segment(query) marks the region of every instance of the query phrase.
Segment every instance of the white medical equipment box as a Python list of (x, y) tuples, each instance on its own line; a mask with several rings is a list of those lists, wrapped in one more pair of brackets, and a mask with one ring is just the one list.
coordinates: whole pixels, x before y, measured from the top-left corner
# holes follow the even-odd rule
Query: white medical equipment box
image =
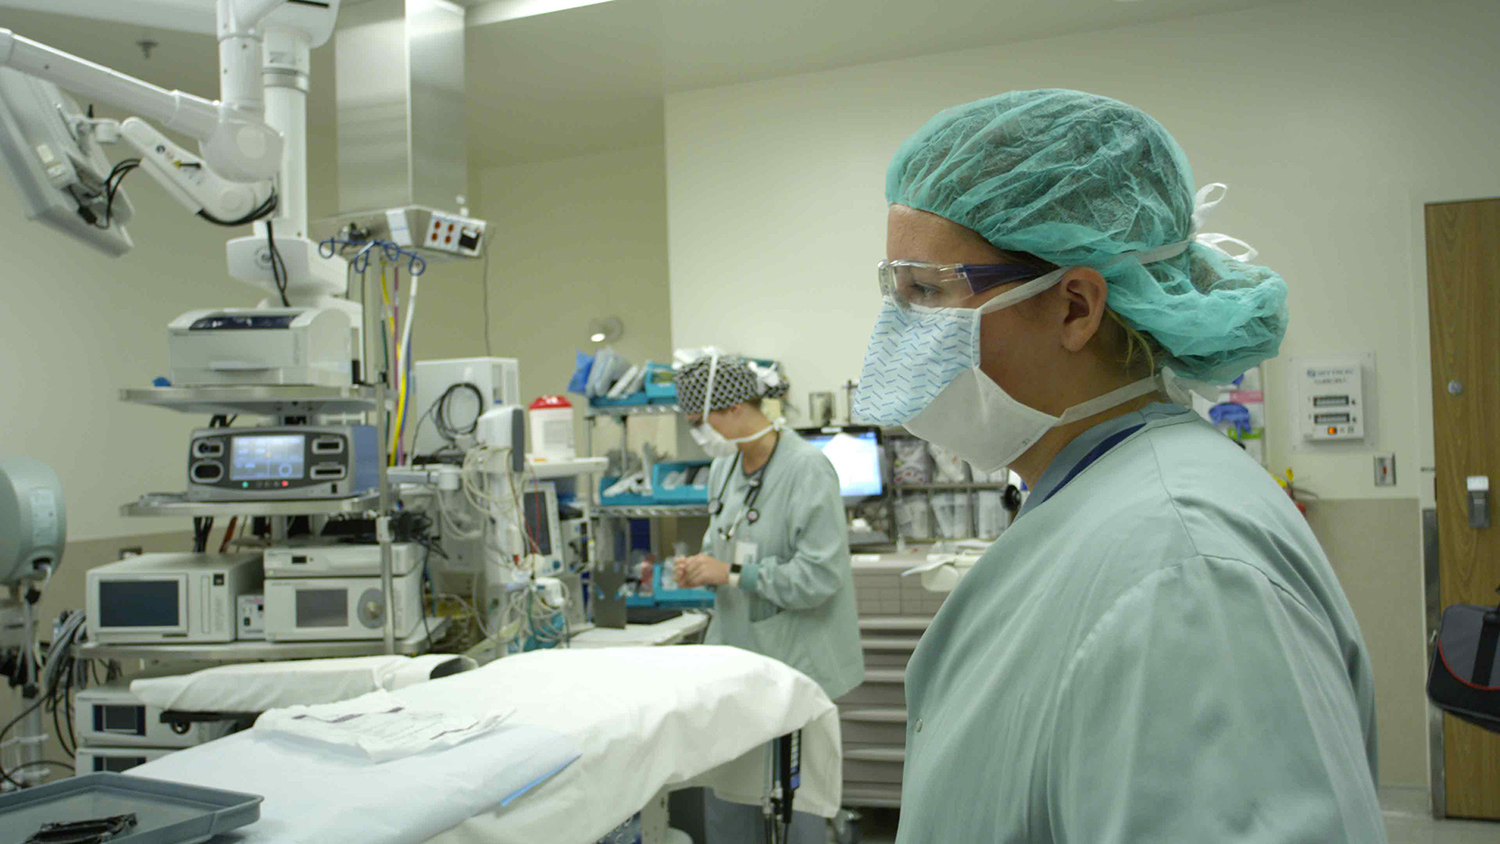
[[(336, 545), (298, 545), (273, 547), (266, 550), (264, 556), (265, 575), (269, 578), (353, 577), (379, 576), (381, 572), (381, 547), (373, 544), (340, 544)], [(424, 549), (416, 543), (394, 543), (392, 547), (392, 574), (398, 577), (404, 576), (419, 568), (424, 555)]]
[(226, 643), (236, 640), (237, 600), (240, 595), (258, 591), (263, 578), (260, 553), (230, 554), (155, 553), (136, 556), (89, 570), (86, 575), (87, 632), (91, 641), (115, 644), (184, 643)]
[[(265, 637), (268, 642), (367, 640), (383, 638), (386, 607), (380, 576), (351, 578), (279, 578), (265, 581)], [(392, 615), (395, 638), (402, 639), (411, 636), (422, 621), (422, 572), (414, 569), (406, 575), (392, 578), (394, 611)]]
[(228, 734), (232, 725), (230, 721), (196, 722), (177, 728), (161, 721), (162, 710), (145, 704), (129, 690), (128, 684), (112, 684), (105, 686), (82, 689), (77, 694), (76, 732), (79, 745), (90, 747), (131, 747), (182, 748), (196, 746)]
[[(444, 422), (463, 429), (476, 424), (479, 417), (497, 405), (520, 405), (519, 363), (516, 359), (489, 357), (416, 361), (413, 374), (416, 382), (415, 406), (409, 410), (409, 419), (420, 419), (430, 412), (435, 415), (441, 410), (447, 410)], [(420, 455), (431, 455), (448, 443), (435, 419), (429, 417), (418, 433), (413, 452)], [(448, 394), (445, 408), (435, 407)]]
[(229, 385), (287, 385), (350, 386), (354, 353), (354, 329), (348, 313), (333, 308), (201, 309), (185, 313), (170, 323), (168, 343), (170, 378), (175, 386)]
[(97, 747), (80, 747), (77, 751), (75, 762), (75, 777), (95, 773), (108, 772), (121, 773), (130, 769), (159, 759), (176, 751), (172, 749), (145, 748)]

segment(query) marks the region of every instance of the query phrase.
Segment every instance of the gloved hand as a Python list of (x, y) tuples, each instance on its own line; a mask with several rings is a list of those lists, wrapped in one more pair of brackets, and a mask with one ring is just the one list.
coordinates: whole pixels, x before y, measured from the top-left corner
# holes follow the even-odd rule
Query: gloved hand
[(675, 565), (675, 578), (679, 586), (683, 588), (723, 585), (729, 583), (730, 565), (704, 553), (690, 557), (679, 558)]

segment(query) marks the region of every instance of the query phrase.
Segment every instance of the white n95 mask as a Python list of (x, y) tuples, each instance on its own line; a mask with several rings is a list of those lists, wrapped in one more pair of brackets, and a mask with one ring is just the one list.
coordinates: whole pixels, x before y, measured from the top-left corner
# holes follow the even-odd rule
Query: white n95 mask
[(704, 420), (690, 430), (691, 436), (710, 458), (732, 457), (737, 451), (736, 445), (721, 434), (709, 424), (705, 415)]
[(973, 309), (901, 307), (888, 297), (872, 331), (852, 412), (862, 423), (905, 427), (918, 437), (953, 452), (982, 472), (993, 472), (1011, 464), (1053, 428), (1095, 415), (1158, 389), (1155, 378), (1146, 378), (1068, 409), (1058, 417), (1017, 402), (980, 369), (980, 339), (982, 316), (1033, 297), (1056, 285), (1069, 268), (1062, 268), (1010, 290)]

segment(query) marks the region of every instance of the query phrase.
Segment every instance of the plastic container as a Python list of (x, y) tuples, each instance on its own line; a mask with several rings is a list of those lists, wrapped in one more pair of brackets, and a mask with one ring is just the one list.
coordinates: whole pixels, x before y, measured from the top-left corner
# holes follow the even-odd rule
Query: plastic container
[(682, 462), (657, 463), (653, 468), (652, 485), (655, 503), (666, 504), (707, 504), (709, 496), (707, 471), (699, 473), (701, 482), (695, 485), (684, 485), (671, 489), (665, 488), (664, 481), (669, 474), (686, 469), (693, 469), (710, 465), (709, 461), (688, 461)]
[(639, 392), (622, 398), (614, 399), (603, 397), (590, 398), (589, 402), (592, 407), (599, 408), (633, 406), (642, 406), (650, 403), (645, 392)]
[(18, 844), (37, 833), (44, 824), (76, 822), (133, 813), (137, 816), (137, 825), (129, 833), (110, 840), (125, 844), (195, 844), (260, 820), (260, 796), (114, 773), (93, 773), (53, 782), (37, 787), (0, 795), (0, 841)]
[(646, 375), (644, 385), (644, 391), (650, 403), (675, 403), (677, 399), (677, 393), (675, 381), (675, 374), (671, 367), (667, 365), (647, 362), (646, 367)]
[(653, 497), (635, 494), (621, 494), (607, 497), (604, 493), (621, 479), (617, 477), (603, 477), (600, 482), (600, 506), (648, 506), (658, 503)]
[(539, 397), (529, 406), (530, 441), (530, 454), (534, 459), (563, 461), (575, 459), (576, 455), (572, 406), (565, 397), (553, 395)]

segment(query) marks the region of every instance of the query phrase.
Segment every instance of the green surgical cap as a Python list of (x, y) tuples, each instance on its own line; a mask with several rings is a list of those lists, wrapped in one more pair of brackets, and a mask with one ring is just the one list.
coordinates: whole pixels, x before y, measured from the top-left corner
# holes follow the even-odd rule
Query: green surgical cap
[(1014, 91), (942, 111), (901, 145), (887, 171), (887, 201), (936, 214), (973, 230), (999, 249), (1032, 254), (1060, 266), (1089, 266), (1099, 269), (1110, 284), (1108, 305), (1129, 324), (1155, 338), (1172, 357), (1171, 368), (1184, 377), (1216, 383), (1226, 382), (1276, 354), (1287, 326), (1286, 284), (1275, 271), (1236, 259), (1205, 243), (1195, 242), (1176, 257), (1144, 264), (1129, 258), (1110, 263), (1122, 253), (1157, 249), (1193, 238), (1195, 198), (1191, 170), (1184, 152), (1161, 124), (1140, 110), (1111, 99), (1070, 90)]

